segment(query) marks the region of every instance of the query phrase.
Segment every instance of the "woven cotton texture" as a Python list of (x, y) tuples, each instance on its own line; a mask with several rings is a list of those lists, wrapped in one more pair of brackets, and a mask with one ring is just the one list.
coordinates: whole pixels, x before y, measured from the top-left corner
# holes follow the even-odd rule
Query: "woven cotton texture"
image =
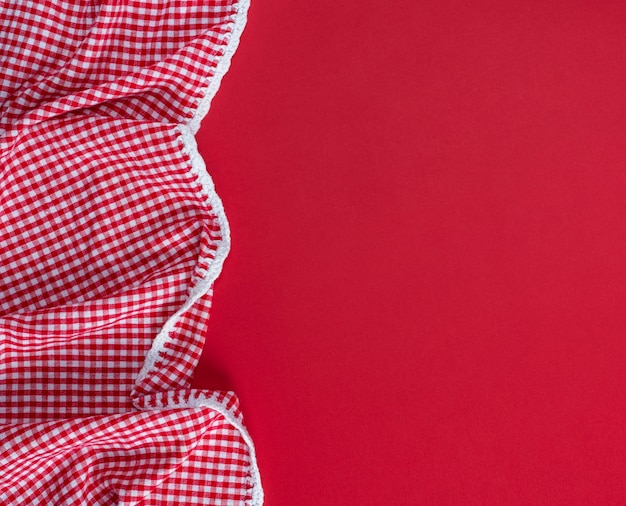
[(0, 504), (91, 505), (261, 505), (263, 497), (253, 445), (245, 428), (237, 400), (232, 392), (192, 390), (191, 379), (203, 346), (214, 283), (229, 249), (229, 229), (221, 204), (195, 144), (194, 135), (228, 66), (246, 20), (247, 2), (226, 0), (40, 1), (0, 0)]

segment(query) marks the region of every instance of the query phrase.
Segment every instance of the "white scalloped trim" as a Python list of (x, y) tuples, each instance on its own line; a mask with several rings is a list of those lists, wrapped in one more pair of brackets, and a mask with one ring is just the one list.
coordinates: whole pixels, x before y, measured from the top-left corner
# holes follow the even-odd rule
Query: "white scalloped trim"
[(198, 399), (188, 403), (189, 407), (208, 407), (220, 413), (232, 427), (238, 430), (248, 447), (250, 459), (252, 485), (250, 506), (262, 506), (264, 501), (264, 492), (262, 487), (260, 473), (257, 462), (254, 444), (247, 430), (243, 425), (231, 412), (218, 402), (213, 399)]
[(142, 411), (154, 409), (193, 408), (207, 407), (221, 414), (230, 425), (237, 430), (248, 447), (250, 462), (251, 499), (245, 503), (249, 506), (262, 506), (264, 501), (264, 492), (262, 487), (260, 474), (257, 462), (254, 444), (247, 430), (241, 420), (241, 416), (237, 417), (233, 411), (227, 407), (228, 401), (219, 401), (215, 398), (216, 392), (210, 397), (205, 397), (201, 391), (196, 391), (196, 395), (201, 396), (180, 401), (178, 398), (179, 392), (175, 391), (167, 392), (167, 397), (164, 401), (158, 397), (150, 407), (151, 400), (146, 406), (138, 407)]
[[(188, 299), (175, 315), (170, 318), (155, 340), (149, 354), (151, 365), (147, 367), (146, 374), (155, 363), (171, 331), (177, 322), (179, 316), (191, 306), (198, 298), (207, 293), (221, 272), (224, 261), (230, 249), (230, 229), (221, 200), (215, 191), (213, 181), (206, 169), (206, 165), (197, 148), (195, 137), (190, 128), (184, 125), (179, 126), (185, 150), (191, 161), (191, 170), (197, 176), (207, 200), (216, 216), (221, 230), (222, 238), (215, 253), (215, 257), (205, 275), (193, 288)], [(260, 474), (256, 458), (255, 446), (247, 430), (240, 421), (236, 419), (226, 407), (214, 399), (191, 400), (188, 407), (196, 407), (205, 406), (214, 409), (222, 414), (231, 425), (237, 429), (248, 446), (251, 461), (252, 495), (250, 506), (263, 506), (264, 496)], [(144, 368), (149, 363), (147, 358)]]
[[(178, 125), (184, 150), (189, 157), (191, 165), (190, 170), (197, 178), (201, 185), (203, 195), (215, 214), (221, 231), (222, 238), (217, 247), (214, 258), (205, 274), (193, 287), (188, 298), (175, 314), (170, 317), (154, 340), (135, 383), (140, 383), (154, 367), (164, 349), (164, 345), (181, 315), (201, 297), (207, 293), (221, 272), (224, 261), (230, 249), (230, 229), (221, 200), (215, 191), (213, 181), (198, 150), (195, 135), (199, 129), (202, 120), (209, 111), (212, 100), (219, 88), (223, 77), (230, 67), (231, 59), (239, 44), (241, 35), (246, 23), (250, 0), (239, 0), (232, 31), (223, 54), (216, 67), (215, 73), (211, 78), (205, 93), (198, 103), (193, 115), (186, 124)], [(205, 406), (215, 410), (222, 414), (228, 422), (240, 432), (249, 449), (251, 461), (251, 475), (253, 481), (251, 506), (262, 506), (264, 499), (264, 494), (253, 441), (243, 424), (232, 415), (225, 406), (212, 399), (205, 399), (190, 402), (188, 407), (198, 407)]]
[(221, 272), (224, 261), (230, 251), (230, 229), (221, 200), (215, 191), (213, 181), (206, 169), (205, 163), (197, 149), (197, 145), (194, 135), (186, 125), (177, 125), (181, 135), (183, 150), (189, 157), (191, 164), (190, 170), (197, 178), (201, 185), (206, 202), (215, 214), (219, 225), (222, 238), (218, 244), (215, 256), (205, 274), (193, 287), (185, 303), (169, 318), (153, 341), (151, 348), (136, 379), (135, 384), (141, 383), (148, 375), (165, 351), (164, 345), (169, 338), (181, 315), (191, 307), (199, 298), (207, 293)]
[(249, 7), (250, 0), (239, 0), (238, 7), (235, 16), (233, 29), (228, 42), (224, 50), (224, 53), (217, 64), (215, 73), (210, 82), (205, 94), (196, 107), (195, 113), (188, 122), (188, 125), (194, 134), (198, 132), (202, 120), (209, 111), (212, 100), (219, 88), (223, 77), (230, 67), (232, 57), (238, 48), (241, 36), (247, 21), (247, 14)]
[(224, 260), (230, 249), (230, 230), (221, 200), (215, 191), (211, 176), (207, 172), (205, 163), (198, 151), (194, 135), (198, 130), (203, 117), (208, 113), (212, 100), (219, 88), (223, 75), (229, 70), (231, 60), (239, 44), (241, 35), (247, 21), (247, 14), (249, 7), (249, 0), (240, 0), (234, 20), (232, 31), (223, 54), (216, 67), (215, 73), (211, 78), (204, 95), (198, 103), (194, 114), (190, 119), (187, 125), (182, 124), (178, 126), (184, 148), (191, 161), (191, 170), (197, 177), (202, 186), (204, 195), (217, 216), (222, 235), (222, 239), (218, 246), (215, 257), (205, 275), (193, 288), (186, 302), (165, 324), (154, 340), (140, 372), (134, 384), (139, 384), (148, 374), (159, 358), (160, 353), (164, 350), (164, 344), (181, 315), (201, 296), (207, 293), (212, 284), (221, 272)]
[(198, 179), (201, 184), (204, 196), (216, 215), (221, 231), (222, 239), (218, 245), (215, 257), (204, 275), (192, 289), (188, 298), (181, 308), (170, 317), (154, 340), (142, 367), (135, 381), (135, 385), (140, 383), (154, 367), (164, 349), (164, 344), (181, 316), (198, 298), (207, 293), (212, 284), (221, 272), (224, 261), (230, 249), (230, 230), (221, 200), (215, 191), (212, 179), (206, 170), (206, 166), (198, 150), (194, 135), (197, 131), (203, 118), (209, 110), (211, 102), (219, 87), (223, 76), (229, 69), (231, 59), (237, 48), (247, 20), (247, 13), (249, 6), (249, 0), (240, 0), (233, 24), (233, 29), (223, 54), (216, 67), (215, 73), (211, 78), (203, 98), (198, 102), (196, 110), (187, 125), (182, 124), (177, 126), (181, 134), (183, 149), (189, 157), (191, 164), (190, 170)]

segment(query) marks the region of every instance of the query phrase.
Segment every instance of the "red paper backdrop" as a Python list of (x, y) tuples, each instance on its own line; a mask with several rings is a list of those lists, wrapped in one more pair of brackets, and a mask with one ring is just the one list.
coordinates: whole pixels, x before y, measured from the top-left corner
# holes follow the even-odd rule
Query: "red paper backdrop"
[(253, 0), (243, 41), (198, 137), (232, 226), (232, 252), (217, 283), (210, 333), (196, 381), (198, 386), (236, 389), (257, 448), (268, 506), (467, 504), (626, 504), (626, 12), (622, 1), (316, 1)]

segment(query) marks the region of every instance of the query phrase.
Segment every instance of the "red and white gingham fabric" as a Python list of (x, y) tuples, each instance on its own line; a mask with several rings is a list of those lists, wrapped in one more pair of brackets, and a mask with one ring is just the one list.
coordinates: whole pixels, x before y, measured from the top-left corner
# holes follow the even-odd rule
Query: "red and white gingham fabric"
[(202, 349), (214, 284), (229, 248), (229, 229), (222, 207), (193, 138), (236, 48), (246, 19), (247, 0), (0, 0), (0, 505), (124, 504), (129, 505), (262, 504), (263, 496), (254, 450), (233, 392), (191, 390), (192, 375)]

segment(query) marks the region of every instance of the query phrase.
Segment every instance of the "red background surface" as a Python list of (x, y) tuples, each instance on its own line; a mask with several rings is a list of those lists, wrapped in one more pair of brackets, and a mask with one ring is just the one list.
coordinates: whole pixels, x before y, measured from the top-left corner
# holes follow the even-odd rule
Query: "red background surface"
[(239, 51), (198, 137), (232, 227), (232, 252), (216, 285), (211, 328), (196, 382), (199, 386), (235, 389), (257, 448), (268, 506), (471, 504), (626, 504), (626, 13), (622, 2), (573, 1), (316, 1), (254, 0)]

